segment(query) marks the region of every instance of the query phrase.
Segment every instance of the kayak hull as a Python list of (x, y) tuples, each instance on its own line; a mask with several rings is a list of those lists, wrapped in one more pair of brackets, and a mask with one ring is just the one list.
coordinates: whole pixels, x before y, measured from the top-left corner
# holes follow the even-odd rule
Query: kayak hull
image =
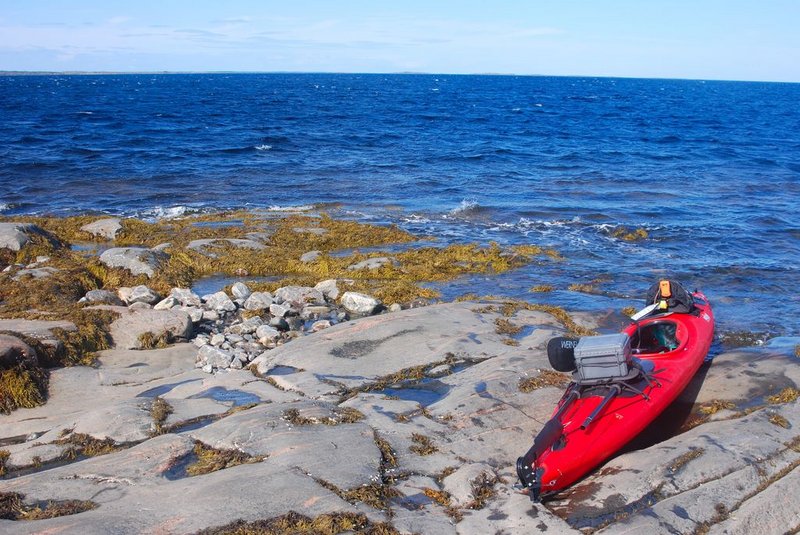
[[(644, 430), (685, 389), (704, 361), (713, 339), (714, 321), (712, 310), (706, 298), (700, 292), (694, 292), (696, 309), (690, 314), (671, 313), (646, 318), (623, 329), (631, 337), (635, 363), (644, 371), (640, 377), (619, 389), (611, 384), (588, 386), (571, 383), (555, 410), (553, 416), (537, 438), (527, 455), (518, 459), (517, 470), (524, 486), (528, 488), (532, 499), (536, 500), (566, 488), (606, 460)], [(667, 332), (673, 341), (671, 345), (661, 346), (663, 336), (653, 336)]]

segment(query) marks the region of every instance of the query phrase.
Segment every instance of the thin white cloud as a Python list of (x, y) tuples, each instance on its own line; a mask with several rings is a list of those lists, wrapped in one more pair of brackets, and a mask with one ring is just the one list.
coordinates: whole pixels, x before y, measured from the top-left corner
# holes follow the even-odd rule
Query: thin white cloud
[(125, 23), (131, 20), (131, 18), (126, 16), (116, 16), (111, 18), (106, 21), (107, 24), (116, 25), (124, 24)]

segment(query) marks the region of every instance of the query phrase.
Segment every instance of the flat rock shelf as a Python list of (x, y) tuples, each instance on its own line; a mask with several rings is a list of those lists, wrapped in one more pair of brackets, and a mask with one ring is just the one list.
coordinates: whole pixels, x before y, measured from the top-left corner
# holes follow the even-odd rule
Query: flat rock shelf
[[(245, 369), (222, 369), (211, 375), (195, 368), (197, 348), (189, 342), (151, 350), (110, 349), (101, 352), (96, 366), (53, 369), (48, 403), (0, 416), (2, 494), (19, 500), (18, 510), (40, 507), (46, 513), (62, 503), (63, 515), (26, 521), (22, 513), (0, 521), (2, 533), (145, 533), (192, 533), (237, 522), (255, 522), (296, 513), (309, 518), (354, 518), (354, 527), (380, 526), (389, 533), (527, 533), (533, 530), (566, 533), (678, 532), (683, 533), (780, 533), (797, 527), (800, 500), (794, 492), (800, 472), (797, 397), (800, 369), (789, 352), (731, 352), (717, 356), (659, 425), (675, 424), (670, 432), (615, 458), (563, 494), (544, 504), (533, 504), (515, 486), (514, 462), (550, 415), (563, 390), (558, 381), (544, 381), (531, 390), (529, 380), (549, 369), (544, 347), (548, 338), (563, 331), (562, 323), (546, 312), (519, 310), (508, 315), (487, 303), (465, 302), (429, 306), (344, 322), (270, 350)], [(525, 328), (512, 346), (497, 330), (500, 317)], [(417, 397), (403, 394), (427, 389), (437, 395)], [(589, 328), (588, 319), (579, 316), (576, 321)]]

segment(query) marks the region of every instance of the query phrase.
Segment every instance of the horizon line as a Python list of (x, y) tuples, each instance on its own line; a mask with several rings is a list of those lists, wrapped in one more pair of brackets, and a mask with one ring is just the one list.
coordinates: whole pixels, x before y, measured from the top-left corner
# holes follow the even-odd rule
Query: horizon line
[(357, 72), (345, 71), (299, 71), (277, 70), (272, 71), (224, 70), (212, 70), (206, 71), (196, 70), (153, 70), (131, 71), (97, 71), (69, 70), (65, 71), (47, 70), (0, 70), (0, 76), (45, 76), (49, 75), (78, 76), (139, 75), (174, 75), (197, 74), (299, 74), (378, 75), (458, 76), (535, 77), (574, 78), (628, 79), (635, 80), (670, 80), (679, 81), (761, 83), (790, 84), (800, 84), (800, 81), (756, 80), (711, 78), (626, 76), (575, 74), (562, 75), (481, 72), (469, 73), (442, 73), (418, 71)]

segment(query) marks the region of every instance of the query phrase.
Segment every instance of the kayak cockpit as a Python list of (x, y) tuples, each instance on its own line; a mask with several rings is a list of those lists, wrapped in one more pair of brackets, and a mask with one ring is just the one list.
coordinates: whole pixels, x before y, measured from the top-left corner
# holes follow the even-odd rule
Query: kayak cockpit
[(679, 336), (679, 324), (675, 321), (667, 319), (658, 319), (642, 325), (637, 325), (635, 329), (631, 334), (631, 352), (634, 354), (658, 354), (665, 353), (677, 350), (686, 341), (682, 341)]

